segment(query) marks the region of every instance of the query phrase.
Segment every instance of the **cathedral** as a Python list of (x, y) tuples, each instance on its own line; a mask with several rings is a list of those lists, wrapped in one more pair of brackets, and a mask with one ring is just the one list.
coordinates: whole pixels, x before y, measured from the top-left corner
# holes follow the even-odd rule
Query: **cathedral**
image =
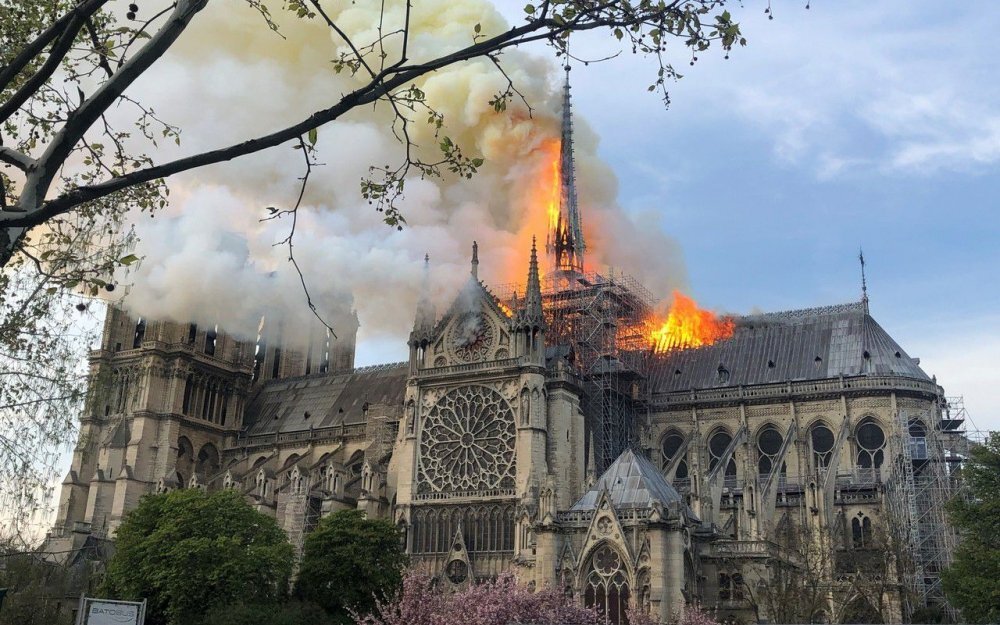
[[(707, 344), (659, 346), (650, 340), (651, 296), (626, 274), (588, 272), (581, 217), (575, 198), (568, 84), (564, 96), (560, 215), (544, 244), (525, 251), (525, 282), (518, 292), (480, 282), (478, 248), (473, 242), (469, 276), (447, 310), (437, 311), (425, 294), (416, 306), (406, 362), (354, 368), (356, 321), (333, 336), (323, 331), (304, 348), (230, 336), (222, 328), (140, 318), (110, 306), (100, 347), (91, 354), (91, 393), (47, 548), (61, 554), (113, 536), (124, 515), (146, 494), (182, 488), (236, 489), (260, 511), (275, 518), (297, 549), (322, 515), (353, 508), (394, 522), (412, 562), (455, 588), (511, 570), (526, 586), (564, 588), (617, 624), (628, 623), (627, 610), (644, 610), (665, 621), (697, 603), (729, 622), (786, 622), (790, 602), (806, 622), (902, 622), (921, 609), (942, 605), (939, 575), (954, 545), (941, 510), (951, 479), (948, 450), (960, 424), (939, 386), (870, 315), (867, 297), (843, 305), (733, 317), (729, 334)], [(780, 594), (790, 578), (793, 586), (821, 588), (811, 600), (799, 589)]]

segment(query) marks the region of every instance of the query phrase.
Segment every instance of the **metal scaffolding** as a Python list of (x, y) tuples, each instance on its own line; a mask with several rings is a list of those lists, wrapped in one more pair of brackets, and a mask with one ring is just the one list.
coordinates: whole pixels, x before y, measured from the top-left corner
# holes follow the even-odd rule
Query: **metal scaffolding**
[(977, 433), (965, 429), (966, 413), (962, 397), (953, 397), (942, 400), (940, 417), (935, 424), (925, 424), (901, 410), (897, 416), (897, 435), (890, 438), (893, 461), (885, 481), (886, 502), (891, 518), (895, 520), (895, 539), (900, 542), (901, 561), (897, 563), (899, 576), (909, 592), (904, 598), (904, 617), (909, 619), (915, 609), (926, 606), (940, 606), (955, 617), (954, 611), (946, 602), (941, 583), (941, 572), (950, 565), (958, 538), (946, 515), (945, 504), (959, 493), (961, 464), (968, 458), (971, 447), (976, 444)]
[(555, 271), (542, 278), (542, 299), (547, 325), (546, 343), (562, 356), (579, 374), (583, 383), (582, 409), (595, 447), (594, 454), (598, 466), (594, 468), (599, 474), (627, 448), (637, 442), (637, 421), (646, 417), (648, 337), (653, 298), (636, 279), (610, 270), (607, 276), (593, 272)]

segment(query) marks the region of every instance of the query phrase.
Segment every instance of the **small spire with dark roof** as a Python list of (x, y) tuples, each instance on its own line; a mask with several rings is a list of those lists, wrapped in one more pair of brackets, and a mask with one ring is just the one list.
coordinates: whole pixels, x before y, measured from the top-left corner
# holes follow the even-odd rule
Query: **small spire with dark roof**
[(430, 298), (429, 271), (429, 254), (425, 254), (424, 263), (423, 276), (420, 295), (418, 300), (413, 330), (415, 334), (420, 334), (428, 332), (432, 329), (435, 319), (435, 311)]
[(544, 324), (543, 313), (536, 240), (533, 235), (529, 267), (528, 279), (526, 287), (525, 310), (529, 319), (538, 325)]
[(474, 240), (472, 248), (471, 273), (474, 279), (478, 280), (478, 268), (479, 264), (478, 253), (478, 244)]

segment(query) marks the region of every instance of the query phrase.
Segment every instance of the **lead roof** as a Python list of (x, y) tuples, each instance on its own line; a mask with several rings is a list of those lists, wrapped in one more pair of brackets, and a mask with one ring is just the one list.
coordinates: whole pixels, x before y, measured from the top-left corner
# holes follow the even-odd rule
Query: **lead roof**
[(649, 369), (654, 393), (755, 385), (779, 382), (836, 378), (840, 376), (879, 375), (899, 376), (931, 381), (915, 359), (911, 358), (870, 315), (866, 303), (857, 302), (842, 305), (744, 316), (735, 319), (735, 331), (731, 338), (698, 348), (672, 351), (657, 357)]
[(392, 406), (402, 406), (408, 372), (407, 363), (394, 363), (356, 369), (345, 373), (292, 378), (272, 381), (265, 384), (253, 398), (246, 411), (247, 435), (269, 434), (365, 423), (365, 404), (380, 404)]
[(682, 497), (666, 480), (662, 474), (651, 461), (627, 448), (606, 470), (591, 489), (573, 505), (572, 510), (581, 511), (595, 510), (602, 491), (607, 490), (614, 509), (635, 508), (646, 508), (657, 502), (664, 506), (683, 502)]

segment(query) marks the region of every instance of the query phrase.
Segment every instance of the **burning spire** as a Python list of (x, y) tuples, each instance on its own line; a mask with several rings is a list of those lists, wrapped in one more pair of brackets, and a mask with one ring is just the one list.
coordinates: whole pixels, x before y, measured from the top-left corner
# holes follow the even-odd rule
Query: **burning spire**
[(583, 272), (583, 260), (586, 247), (583, 236), (577, 199), (573, 153), (572, 118), (569, 75), (570, 69), (568, 62), (565, 67), (566, 75), (564, 87), (559, 165), (559, 179), (560, 191), (558, 215), (547, 236), (547, 250), (553, 257), (555, 271)]

